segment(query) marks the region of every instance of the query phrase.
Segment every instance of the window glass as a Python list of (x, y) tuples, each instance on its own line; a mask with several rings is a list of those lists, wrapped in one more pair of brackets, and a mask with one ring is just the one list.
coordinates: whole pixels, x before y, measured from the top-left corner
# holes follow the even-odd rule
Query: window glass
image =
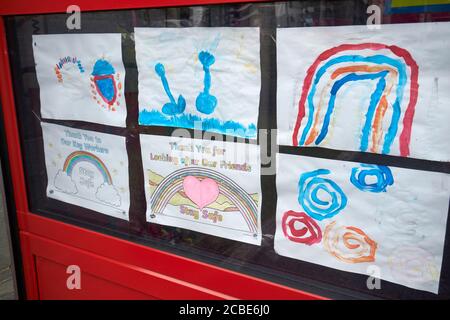
[[(34, 213), (160, 249), (332, 298), (365, 298), (369, 297), (398, 299), (405, 298), (450, 298), (450, 287), (449, 244), (446, 240), (438, 295), (383, 281), (380, 289), (372, 290), (367, 287), (367, 275), (345, 272), (315, 264), (280, 256), (274, 250), (275, 219), (277, 199), (275, 174), (261, 174), (262, 202), (261, 216), (262, 238), (261, 247), (183, 229), (146, 222), (146, 207), (140, 134), (170, 136), (176, 128), (138, 126), (138, 75), (134, 37), (134, 27), (256, 27), (260, 28), (260, 48), (261, 86), (258, 125), (259, 129), (267, 129), (267, 135), (260, 132), (258, 137), (263, 161), (262, 171), (274, 170), (276, 150), (270, 150), (270, 140), (276, 141), (276, 132), (269, 129), (277, 129), (277, 87), (284, 85), (277, 82), (277, 28), (354, 25), (365, 25), (368, 17), (367, 8), (372, 3), (381, 9), (381, 23), (386, 24), (450, 21), (450, 11), (430, 12), (404, 12), (385, 7), (385, 1), (344, 0), (340, 1), (295, 1), (285, 2), (219, 5), (93, 12), (81, 13), (81, 30), (68, 30), (66, 26), (67, 14), (57, 14), (14, 16), (6, 18), (9, 50), (24, 163), (30, 210)], [(37, 79), (32, 44), (33, 34), (116, 33), (122, 36), (122, 57), (125, 70), (124, 91), (128, 112), (126, 127), (122, 128), (79, 121), (55, 120), (45, 120), (50, 123), (124, 137), (126, 142), (130, 195), (129, 221), (119, 219), (84, 208), (46, 197), (47, 179), (41, 123), (40, 91)], [(359, 162), (378, 163), (419, 170), (450, 173), (449, 163), (318, 148), (302, 148), (279, 146), (279, 153)]]

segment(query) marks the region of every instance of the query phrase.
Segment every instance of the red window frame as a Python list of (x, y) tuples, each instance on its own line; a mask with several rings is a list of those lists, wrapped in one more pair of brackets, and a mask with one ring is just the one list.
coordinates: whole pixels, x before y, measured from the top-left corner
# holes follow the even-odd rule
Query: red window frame
[[(9, 61), (4, 16), (12, 15), (56, 13), (65, 13), (68, 6), (73, 2), (69, 0), (42, 0), (38, 1), (20, 0), (0, 0), (0, 87), (1, 101), (13, 189), (19, 232), (26, 295), (27, 299), (46, 298), (40, 296), (37, 267), (40, 258), (50, 254), (60, 257), (60, 261), (64, 262), (65, 249), (69, 248), (88, 269), (102, 264), (109, 270), (104, 270), (105, 277), (114, 278), (116, 282), (125, 286), (130, 282), (134, 283), (133, 288), (150, 296), (167, 299), (326, 299), (320, 296), (253, 277), (120, 239), (33, 214), (28, 207), (27, 192), (20, 143), (13, 88)], [(232, 3), (243, 2), (240, 0), (217, 1), (211, 0), (199, 0), (195, 1), (183, 0), (128, 0), (104, 1), (78, 0), (77, 5), (84, 11), (95, 11), (162, 7)], [(246, 2), (263, 2), (268, 0), (251, 0)], [(169, 286), (171, 290), (164, 290), (164, 286)]]

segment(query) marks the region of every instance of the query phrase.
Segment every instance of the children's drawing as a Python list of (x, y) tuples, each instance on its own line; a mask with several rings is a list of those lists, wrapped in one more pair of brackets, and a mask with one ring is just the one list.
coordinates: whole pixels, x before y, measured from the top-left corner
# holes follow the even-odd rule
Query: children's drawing
[(350, 263), (354, 263), (371, 262), (375, 261), (375, 256), (377, 247), (377, 243), (374, 241), (360, 229), (352, 226), (336, 226), (336, 222), (334, 221), (326, 226), (324, 233), (324, 248), (332, 255), (343, 262)]
[[(278, 90), (279, 130), (290, 130), (290, 141), (287, 142), (288, 131), (280, 135), (280, 143), (296, 146), (316, 146), (347, 150), (416, 157), (445, 161), (450, 160), (450, 148), (438, 149), (439, 140), (449, 132), (443, 121), (429, 114), (430, 106), (448, 121), (450, 113), (439, 104), (443, 101), (450, 101), (450, 95), (438, 93), (437, 86), (450, 85), (450, 68), (436, 57), (430, 59), (427, 48), (432, 47), (440, 51), (450, 49), (450, 45), (434, 39), (429, 39), (423, 34), (443, 32), (450, 36), (449, 22), (419, 27), (414, 36), (427, 40), (427, 45), (411, 39), (410, 26), (400, 25), (389, 25), (373, 33), (369, 42), (360, 41), (367, 30), (363, 26), (338, 27), (330, 33), (330, 28), (279, 29), (277, 38), (279, 65), (278, 71), (279, 83), (291, 82), (288, 87)], [(433, 154), (423, 152), (424, 147), (437, 152)], [(297, 60), (288, 59), (294, 52), (298, 55)], [(292, 43), (296, 37), (301, 38), (298, 46)], [(305, 36), (312, 41), (305, 45)], [(418, 136), (419, 131), (426, 136)]]
[(170, 137), (140, 135), (141, 147), (146, 181), (145, 185), (147, 202), (147, 222), (179, 227), (231, 239), (259, 245), (261, 240), (259, 167), (258, 162), (259, 152), (256, 145)]
[(382, 279), (417, 289), (438, 293), (449, 204), (450, 179), (446, 174), (366, 164), (356, 164), (351, 162), (278, 154), (277, 191), (277, 228), (275, 236), (275, 250), (280, 255), (319, 264), (341, 270), (363, 274), (367, 274), (367, 266), (374, 263), (381, 269), (380, 275)]
[[(300, 178), (299, 183), (299, 193), (298, 200), (308, 214), (315, 219), (320, 220), (333, 217), (346, 207), (347, 197), (336, 183), (330, 179), (319, 177), (322, 175), (330, 174), (330, 170), (324, 169), (319, 169), (314, 171), (303, 173)], [(319, 193), (326, 193), (328, 197), (324, 201), (319, 197)]]
[(196, 106), (198, 111), (205, 114), (211, 114), (215, 109), (218, 101), (216, 97), (210, 94), (211, 80), (210, 66), (215, 62), (214, 55), (206, 51), (201, 51), (198, 56), (199, 60), (203, 66), (204, 74), (205, 72), (204, 79), (204, 88), (202, 92), (200, 92), (196, 99)]
[(216, 181), (210, 178), (206, 177), (199, 178), (195, 176), (186, 176), (183, 180), (183, 188), (184, 192), (189, 199), (197, 205), (200, 210), (201, 210), (208, 205), (215, 202), (220, 192), (218, 184)]
[[(413, 284), (416, 282), (435, 282), (440, 280), (440, 268), (436, 268), (433, 255), (429, 252), (417, 246), (406, 245), (396, 249), (389, 258), (388, 261), (392, 275), (398, 281), (406, 283)], [(407, 274), (405, 274), (405, 270), (409, 270)]]
[(125, 138), (117, 136), (66, 127), (42, 122), (46, 165), (48, 180), (47, 193), (48, 197), (83, 207), (122, 219), (128, 219), (129, 197), (127, 155), (125, 145)]
[(36, 67), (36, 72), (40, 88), (41, 110), (41, 118), (68, 120), (77, 120), (124, 127), (127, 114), (126, 105), (123, 93), (123, 84), (125, 71), (122, 60), (121, 45), (121, 34), (65, 34), (63, 35), (33, 35), (33, 50)]
[(105, 108), (112, 111), (116, 111), (120, 104), (118, 100), (121, 96), (121, 92), (122, 86), (119, 73), (116, 74), (114, 67), (107, 61), (103, 59), (100, 59), (96, 61), (91, 74), (91, 87), (93, 99), (100, 105)]
[(95, 195), (97, 199), (103, 202), (114, 206), (119, 207), (121, 203), (121, 199), (119, 194), (115, 187), (114, 187), (111, 175), (102, 160), (93, 154), (85, 151), (75, 151), (66, 158), (62, 171), (59, 171), (55, 177), (54, 186), (62, 192), (76, 194), (78, 191), (76, 184), (72, 179), (72, 172), (79, 163), (85, 162), (91, 164), (95, 167), (102, 176), (104, 182), (96, 189)]
[[(152, 195), (151, 200), (151, 209), (153, 214), (163, 214), (168, 204), (172, 201), (171, 205), (183, 207), (189, 206), (200, 210), (200, 212), (205, 212), (205, 209), (221, 210), (225, 212), (237, 212), (241, 214), (246, 223), (248, 228), (244, 228), (243, 231), (248, 231), (256, 234), (258, 231), (258, 195), (253, 195), (248, 194), (233, 181), (224, 175), (210, 169), (197, 167), (189, 167), (180, 169), (174, 172), (160, 181)], [(176, 194), (182, 199), (172, 199)], [(150, 172), (151, 177), (155, 176), (155, 172)], [(255, 197), (256, 201), (252, 198)]]
[(80, 60), (78, 58), (74, 57), (67, 56), (63, 58), (60, 58), (58, 63), (55, 65), (54, 69), (57, 79), (58, 83), (62, 83), (64, 82), (63, 75), (64, 71), (62, 71), (64, 67), (67, 69), (74, 69), (71, 67), (75, 67), (76, 70), (80, 73), (84, 73), (85, 71)]
[(171, 102), (166, 102), (162, 108), (162, 112), (167, 115), (174, 115), (179, 114), (184, 112), (186, 106), (186, 102), (182, 95), (179, 95), (177, 102), (175, 100), (170, 90), (167, 78), (166, 78), (164, 66), (161, 63), (157, 63), (155, 67), (155, 71), (161, 79), (164, 90)]
[(281, 224), (284, 236), (290, 240), (294, 242), (310, 245), (321, 242), (322, 238), (322, 232), (318, 223), (304, 212), (297, 212), (290, 210), (283, 214)]
[(259, 51), (259, 32), (257, 28), (135, 28), (136, 54), (139, 73), (139, 124), (200, 129), (230, 135), (249, 138), (256, 138), (256, 126), (258, 117), (260, 80)]
[[(353, 185), (362, 191), (365, 191), (377, 193), (382, 192), (386, 192), (386, 188), (394, 183), (392, 173), (389, 167), (376, 165), (361, 164), (361, 166), (352, 168), (350, 180)], [(367, 182), (371, 177), (376, 180), (372, 182)]]
[[(394, 138), (399, 139), (400, 155), (408, 157), (411, 128), (418, 92), (418, 66), (407, 50), (398, 47), (377, 43), (364, 43), (352, 45), (344, 44), (324, 51), (309, 68), (303, 84), (298, 113), (293, 135), (293, 145), (299, 145), (320, 144), (327, 136), (338, 92), (345, 84), (365, 80), (372, 80), (376, 81), (375, 89), (370, 97), (361, 134), (359, 151), (368, 151), (370, 146), (370, 152), (389, 154)], [(387, 108), (392, 108), (392, 115), (388, 122), (389, 124), (387, 132), (383, 132), (382, 125)], [(302, 131), (300, 141), (298, 141), (299, 130), (304, 116), (306, 105), (309, 109), (307, 122)], [(406, 82), (410, 83), (407, 103), (403, 102)], [(399, 136), (397, 137), (399, 122), (403, 118), (403, 129)], [(398, 59), (394, 59), (385, 54), (381, 54), (383, 50), (388, 51)], [(315, 105), (314, 100), (316, 93), (318, 104)], [(365, 97), (361, 97), (362, 104), (366, 101)], [(364, 55), (358, 52), (369, 52)], [(393, 101), (392, 105), (387, 101)], [(409, 73), (411, 79), (407, 78)], [(389, 95), (393, 95), (392, 99)]]

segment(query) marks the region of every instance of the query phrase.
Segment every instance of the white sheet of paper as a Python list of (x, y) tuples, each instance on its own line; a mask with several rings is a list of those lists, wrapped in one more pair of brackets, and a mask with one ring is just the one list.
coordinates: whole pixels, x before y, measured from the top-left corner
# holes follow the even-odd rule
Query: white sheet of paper
[(68, 120), (77, 120), (121, 127), (125, 127), (127, 114), (126, 102), (124, 96), (124, 87), (125, 71), (122, 60), (121, 41), (121, 34), (69, 34), (47, 35), (33, 35), (33, 50), (36, 67), (36, 72), (40, 90), (41, 112), (42, 118)]
[(260, 90), (261, 82), (259, 28), (207, 28), (135, 28), (136, 57), (139, 74), (139, 124), (200, 129), (225, 134), (256, 139)]
[(84, 130), (42, 122), (45, 158), (48, 181), (47, 190), (48, 197), (89, 209), (111, 216), (129, 221), (128, 215), (130, 202), (128, 170), (128, 159), (125, 141), (125, 137)]
[(450, 161), (450, 144), (446, 141), (450, 134), (450, 68), (447, 55), (441, 53), (450, 51), (450, 22), (402, 24), (382, 25), (379, 30), (370, 30), (365, 26), (352, 26), (297, 28), (283, 28), (277, 30), (277, 114), (279, 145), (316, 146), (340, 150), (363, 151), (441, 161)]
[(252, 144), (237, 143), (185, 138), (147, 135), (140, 135), (144, 174), (147, 205), (147, 221), (164, 225), (179, 227), (225, 238), (257, 245), (261, 244), (261, 219), (260, 215), (261, 201), (259, 146)]
[(417, 289), (438, 293), (449, 205), (450, 185), (449, 175), (442, 173), (419, 171), (394, 167), (382, 167), (351, 162), (278, 154), (277, 161), (277, 192), (278, 196), (276, 220), (275, 251), (281, 255), (326, 266), (340, 270), (370, 275), (375, 270), (382, 279)]

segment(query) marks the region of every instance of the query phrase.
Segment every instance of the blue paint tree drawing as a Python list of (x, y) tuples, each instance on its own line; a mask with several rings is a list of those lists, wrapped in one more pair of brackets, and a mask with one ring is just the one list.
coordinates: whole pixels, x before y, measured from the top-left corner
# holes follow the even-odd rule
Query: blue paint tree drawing
[(184, 112), (186, 106), (186, 102), (182, 95), (180, 94), (176, 103), (171, 91), (165, 73), (165, 68), (161, 63), (157, 63), (155, 67), (155, 71), (161, 79), (164, 90), (168, 97), (170, 102), (166, 103), (162, 108), (162, 112), (167, 115), (174, 115), (179, 114)]

